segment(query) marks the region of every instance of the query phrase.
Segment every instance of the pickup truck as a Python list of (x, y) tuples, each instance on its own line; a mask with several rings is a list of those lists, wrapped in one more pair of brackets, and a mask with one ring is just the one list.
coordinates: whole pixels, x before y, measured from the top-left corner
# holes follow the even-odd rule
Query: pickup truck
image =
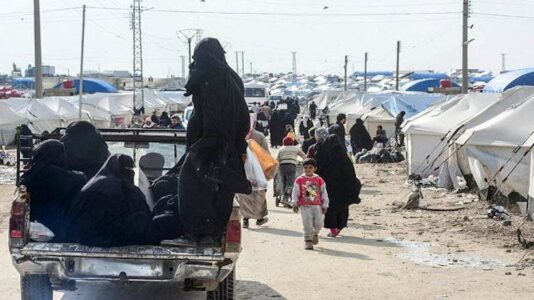
[[(30, 136), (18, 136), (17, 191), (10, 211), (9, 236), (9, 247), (13, 263), (21, 277), (20, 283), (21, 299), (48, 300), (53, 298), (53, 290), (75, 290), (77, 281), (105, 281), (126, 284), (144, 283), (149, 284), (178, 284), (187, 291), (206, 291), (207, 299), (234, 299), (235, 266), (241, 250), (241, 229), (239, 208), (235, 205), (222, 242), (221, 247), (195, 247), (191, 248), (155, 246), (133, 246), (110, 248), (89, 247), (81, 244), (36, 242), (31, 240), (29, 234), (32, 196), (20, 181), (20, 176), (24, 171), (24, 162), (30, 159), (21, 157), (20, 140), (31, 138), (37, 145), (42, 137), (36, 135)], [(171, 168), (185, 150), (185, 133), (168, 130), (118, 129), (102, 129), (101, 133), (108, 144), (111, 153), (122, 153), (131, 155), (137, 163), (141, 154), (153, 152), (162, 154), (166, 159), (162, 172)], [(46, 137), (59, 139), (61, 135), (61, 128)], [(149, 166), (139, 166), (151, 170), (155, 170)]]

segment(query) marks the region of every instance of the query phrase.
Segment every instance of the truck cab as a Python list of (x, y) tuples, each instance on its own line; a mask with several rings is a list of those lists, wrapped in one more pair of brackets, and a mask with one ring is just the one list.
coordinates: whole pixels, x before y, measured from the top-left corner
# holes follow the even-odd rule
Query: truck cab
[[(158, 245), (136, 245), (108, 248), (90, 247), (82, 244), (37, 242), (30, 239), (31, 194), (20, 181), (20, 175), (24, 173), (24, 163), (29, 160), (21, 157), (20, 139), (32, 139), (37, 145), (43, 137), (37, 135), (25, 136), (18, 135), (17, 190), (11, 207), (9, 227), (9, 248), (14, 266), (21, 275), (21, 299), (44, 300), (53, 300), (53, 290), (75, 290), (77, 282), (87, 281), (100, 282), (117, 282), (123, 284), (143, 283), (148, 284), (178, 284), (187, 291), (207, 291), (206, 299), (233, 299), (235, 266), (241, 250), (241, 229), (239, 209), (236, 201), (220, 247), (170, 247)], [(150, 171), (158, 171), (151, 166), (139, 166), (140, 158), (149, 153), (160, 153), (166, 160), (160, 172), (168, 171), (180, 158), (185, 151), (185, 133), (166, 129), (100, 129), (111, 153), (123, 153), (132, 156), (136, 162), (136, 174), (146, 169)], [(62, 128), (45, 137), (59, 139), (62, 135)]]
[(248, 106), (252, 106), (254, 104), (252, 103), (257, 103), (262, 104), (269, 100), (269, 92), (267, 87), (264, 83), (258, 82), (253, 82), (255, 81), (247, 83), (244, 85), (245, 89), (245, 100)]

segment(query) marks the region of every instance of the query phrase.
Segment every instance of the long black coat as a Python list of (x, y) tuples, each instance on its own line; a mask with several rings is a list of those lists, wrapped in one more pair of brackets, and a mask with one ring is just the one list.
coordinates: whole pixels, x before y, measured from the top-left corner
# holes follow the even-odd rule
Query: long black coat
[(349, 132), (351, 139), (351, 143), (353, 147), (353, 151), (357, 149), (363, 149), (370, 150), (373, 146), (373, 142), (371, 138), (369, 133), (365, 127), (361, 119), (357, 119), (355, 124), (351, 128)]

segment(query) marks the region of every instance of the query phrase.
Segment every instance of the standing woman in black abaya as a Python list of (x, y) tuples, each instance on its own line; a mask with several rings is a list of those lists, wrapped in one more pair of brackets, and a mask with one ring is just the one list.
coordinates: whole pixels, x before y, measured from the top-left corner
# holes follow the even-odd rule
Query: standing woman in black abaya
[(245, 175), (244, 166), (247, 146), (246, 137), (249, 131), (250, 123), (249, 113), (244, 97), (244, 87), (241, 79), (228, 65), (225, 58), (225, 51), (217, 39), (205, 38), (196, 45), (193, 57), (194, 61), (190, 66), (189, 80), (186, 85), (186, 96), (193, 95), (194, 112), (187, 126), (187, 155), (179, 177), (179, 213), (184, 226), (184, 236), (180, 239), (164, 242), (170, 245), (218, 245), (231, 215), (235, 193), (251, 194), (251, 186)]

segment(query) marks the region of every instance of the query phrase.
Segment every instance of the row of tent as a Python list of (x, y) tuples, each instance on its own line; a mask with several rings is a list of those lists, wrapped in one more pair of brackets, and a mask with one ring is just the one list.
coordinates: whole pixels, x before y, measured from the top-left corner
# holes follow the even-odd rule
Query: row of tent
[(474, 93), (458, 96), (437, 104), (405, 121), (403, 131), (406, 136), (407, 157), (409, 174), (419, 174), (425, 177), (433, 174), (439, 176), (438, 187), (458, 188), (460, 178), (471, 175), (480, 190), (486, 190), (490, 185), (496, 187), (503, 195), (507, 196), (514, 192), (529, 200), (529, 213), (534, 212), (534, 154), (530, 149), (534, 142), (534, 119), (532, 115), (534, 108), (534, 87), (519, 86), (502, 93)]
[(328, 105), (330, 120), (335, 120), (337, 114), (342, 113), (347, 114), (347, 128), (351, 128), (358, 118), (362, 119), (368, 131), (373, 135), (376, 130), (380, 124), (390, 137), (394, 136), (396, 116), (402, 111), (406, 113), (405, 118), (410, 118), (425, 110), (431, 106), (446, 100), (447, 96), (440, 94), (432, 94), (419, 92), (389, 91), (371, 93), (327, 91), (317, 96), (314, 100), (320, 110), (325, 109)]
[[(47, 97), (42, 99), (22, 98), (13, 98), (5, 100), (0, 100), (0, 145), (8, 145), (14, 143), (16, 127), (26, 123), (34, 133), (49, 132), (59, 127), (65, 127), (72, 122), (79, 120), (79, 96), (73, 96), (59, 97)], [(133, 92), (124, 92), (115, 94), (105, 93), (98, 93), (83, 96), (82, 105), (82, 120), (89, 121), (99, 128), (113, 128), (122, 127), (131, 123), (133, 112)], [(145, 114), (149, 115), (156, 110), (160, 112), (164, 111), (171, 112), (183, 111), (191, 102), (191, 97), (183, 97), (184, 91), (161, 91), (149, 89), (144, 89)]]

